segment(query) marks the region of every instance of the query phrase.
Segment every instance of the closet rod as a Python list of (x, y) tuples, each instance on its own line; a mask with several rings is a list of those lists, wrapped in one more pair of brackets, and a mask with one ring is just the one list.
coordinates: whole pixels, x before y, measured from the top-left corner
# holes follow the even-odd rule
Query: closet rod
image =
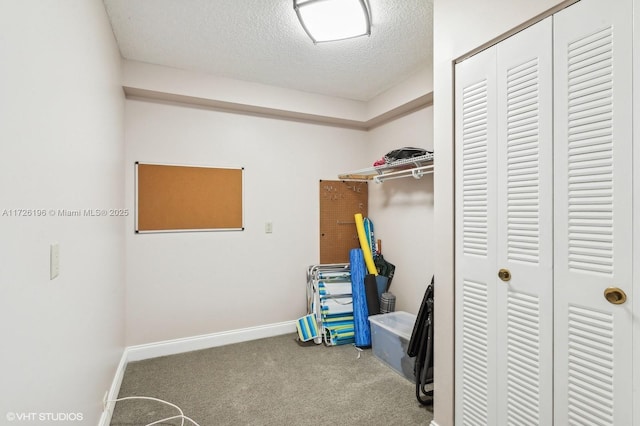
[(397, 171), (395, 172), (385, 173), (374, 177), (373, 179), (375, 183), (381, 183), (386, 180), (396, 179), (403, 178), (411, 176), (418, 180), (427, 174), (432, 174), (434, 170), (434, 165), (432, 164), (411, 169)]

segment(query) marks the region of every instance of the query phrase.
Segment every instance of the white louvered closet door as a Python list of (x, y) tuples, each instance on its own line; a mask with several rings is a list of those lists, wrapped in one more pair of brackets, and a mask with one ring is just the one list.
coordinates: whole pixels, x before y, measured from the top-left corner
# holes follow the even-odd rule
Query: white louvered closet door
[[(553, 415), (551, 390), (553, 377), (552, 268), (553, 187), (552, 182), (552, 21), (547, 19), (494, 46), (456, 65), (456, 315), (456, 420), (459, 425), (551, 424)], [(498, 269), (507, 269), (511, 274), (511, 280), (503, 281), (498, 277)]]
[[(497, 216), (497, 266), (493, 274), (497, 295), (497, 343), (498, 425), (551, 425), (553, 421), (553, 264), (553, 143), (552, 18), (547, 18), (497, 45)], [(511, 278), (504, 282), (497, 277), (498, 268), (509, 270)]]
[[(555, 425), (632, 425), (633, 402), (632, 397), (632, 153), (632, 0), (584, 0), (554, 15), (554, 68), (555, 136), (554, 140), (555, 214), (554, 284), (555, 360)], [(616, 305), (606, 300), (603, 293), (610, 286), (624, 290), (628, 298), (627, 303)]]
[(461, 425), (496, 425), (496, 386), (495, 373), (497, 368), (496, 339), (496, 135), (496, 48), (490, 48), (456, 66), (456, 86), (455, 90), (456, 118), (456, 304), (456, 424)]

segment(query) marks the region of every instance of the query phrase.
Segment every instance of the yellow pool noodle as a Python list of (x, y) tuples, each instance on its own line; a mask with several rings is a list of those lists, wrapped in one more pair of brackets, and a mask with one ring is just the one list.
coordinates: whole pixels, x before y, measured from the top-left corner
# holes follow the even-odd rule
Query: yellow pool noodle
[(362, 251), (363, 251), (363, 257), (369, 274), (378, 275), (377, 270), (374, 263), (372, 254), (365, 231), (364, 226), (364, 222), (363, 217), (361, 213), (354, 214), (355, 219), (356, 227)]

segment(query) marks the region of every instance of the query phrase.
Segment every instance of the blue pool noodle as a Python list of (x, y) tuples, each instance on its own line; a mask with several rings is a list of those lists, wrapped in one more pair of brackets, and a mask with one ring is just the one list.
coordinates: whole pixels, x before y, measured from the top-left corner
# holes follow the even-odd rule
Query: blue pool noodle
[(364, 281), (366, 273), (366, 268), (362, 249), (351, 249), (350, 254), (350, 262), (353, 306), (355, 341), (355, 345), (360, 348), (366, 348), (371, 347), (371, 339), (370, 328), (368, 320), (368, 311)]

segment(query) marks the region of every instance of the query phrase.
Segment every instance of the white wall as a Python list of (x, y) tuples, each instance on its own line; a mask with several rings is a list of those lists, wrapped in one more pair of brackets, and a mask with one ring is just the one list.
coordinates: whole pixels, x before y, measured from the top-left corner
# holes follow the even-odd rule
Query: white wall
[(245, 81), (219, 77), (209, 74), (178, 69), (129, 60), (124, 60), (123, 86), (129, 89), (139, 89), (167, 95), (177, 95), (255, 108), (279, 111), (294, 111), (301, 114), (316, 115), (358, 121), (365, 121), (374, 117), (368, 115), (366, 102), (333, 97)]
[(367, 116), (370, 118), (382, 115), (388, 111), (407, 103), (423, 95), (433, 92), (433, 74), (431, 66), (417, 72), (402, 82), (380, 94), (376, 97), (372, 99), (366, 104)]
[[(110, 385), (124, 346), (124, 259), (123, 220), (109, 217), (53, 217), (50, 210), (67, 209), (106, 209), (123, 207), (123, 97), (120, 85), (120, 58), (102, 2), (98, 0), (45, 0), (15, 1), (3, 0), (0, 4), (0, 156), (0, 306), (2, 343), (0, 347), (0, 418), (11, 420), (9, 413), (44, 413), (74, 413), (83, 415), (82, 424), (96, 424), (102, 410), (102, 397)], [(49, 245), (54, 242), (60, 245), (60, 276), (49, 281)], [(15, 209), (44, 209), (45, 217), (16, 217)]]
[[(375, 237), (382, 240), (383, 257), (396, 266), (396, 274), (392, 281), (390, 290), (396, 297), (396, 309), (417, 314), (425, 292), (433, 274), (433, 257), (434, 251), (433, 228), (433, 211), (434, 207), (433, 174), (428, 174), (419, 179), (409, 178), (388, 180), (381, 184), (369, 183), (369, 216), (374, 223)], [(406, 146), (423, 148), (433, 150), (433, 107), (427, 107), (372, 130), (368, 133), (369, 143), (366, 153), (366, 167), (391, 150)]]
[[(245, 168), (245, 230), (241, 232), (219, 232), (152, 234), (134, 234), (134, 217), (128, 218), (126, 235), (127, 255), (127, 344), (132, 345), (293, 320), (306, 313), (306, 267), (319, 262), (319, 179), (335, 180), (340, 172), (361, 168), (367, 136), (366, 132), (284, 120), (222, 112), (203, 108), (138, 100), (126, 100), (126, 206), (133, 209), (134, 161)], [(265, 222), (273, 222), (273, 234), (265, 234)]]
[[(230, 102), (234, 105), (260, 106), (291, 113), (332, 114), (338, 119), (361, 120), (384, 113), (429, 92), (432, 86), (430, 69), (422, 71), (366, 104), (238, 81), (227, 81), (208, 75), (129, 61), (125, 61), (123, 84), (144, 93), (149, 92), (165, 100), (129, 99), (126, 103), (126, 206), (134, 208), (134, 162), (144, 162), (245, 168), (245, 232), (233, 232), (150, 234), (136, 235), (134, 217), (127, 221), (127, 345), (133, 345), (293, 320), (305, 314), (305, 273), (307, 267), (319, 262), (319, 179), (335, 180), (340, 173), (369, 166), (390, 149), (411, 145), (432, 147), (431, 107), (409, 114), (368, 132), (255, 115), (224, 112), (214, 107), (190, 105), (168, 101), (174, 94), (186, 99)], [(420, 182), (392, 181), (372, 190), (370, 216), (379, 209), (381, 235), (386, 231), (384, 247), (391, 260), (397, 260), (398, 272), (393, 284), (398, 296), (397, 307), (416, 313), (432, 271), (429, 263), (431, 248), (432, 177), (427, 177)], [(420, 250), (406, 243), (405, 238), (422, 235)], [(273, 234), (264, 234), (265, 222), (273, 222)], [(395, 216), (402, 217), (402, 226), (395, 220)]]
[(454, 215), (453, 127), (453, 63), (456, 59), (496, 38), (562, 2), (557, 0), (541, 0), (533, 2), (526, 0), (490, 0), (479, 2), (475, 0), (434, 0), (434, 149), (437, 154), (437, 165), (435, 173), (435, 219), (434, 238), (438, 245), (434, 260), (436, 281), (435, 292), (435, 365), (435, 414), (434, 419), (438, 426), (453, 425), (454, 377), (453, 365), (454, 353), (453, 340), (454, 296), (453, 237)]

